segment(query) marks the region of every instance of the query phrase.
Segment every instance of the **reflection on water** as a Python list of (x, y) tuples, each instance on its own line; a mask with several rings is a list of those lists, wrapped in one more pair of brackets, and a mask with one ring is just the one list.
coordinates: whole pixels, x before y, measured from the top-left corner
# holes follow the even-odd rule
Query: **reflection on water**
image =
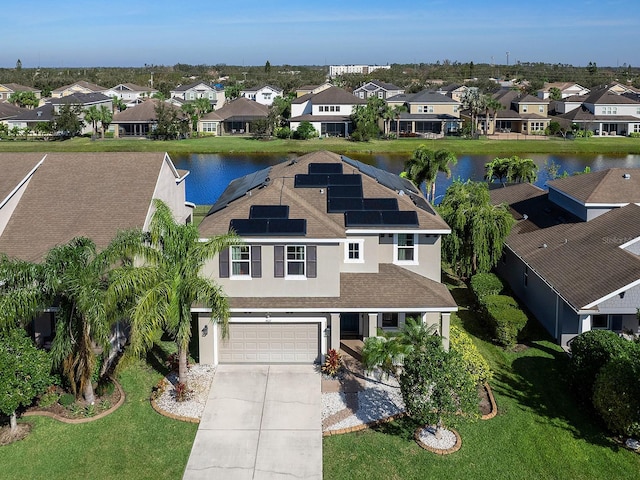
[[(190, 170), (190, 173), (186, 180), (187, 200), (196, 204), (213, 204), (231, 180), (289, 159), (296, 155), (270, 155), (258, 154), (254, 155), (214, 154), (171, 154), (172, 159), (178, 169)], [(565, 171), (570, 174), (582, 171), (588, 166), (594, 171), (615, 167), (640, 167), (640, 155), (613, 156), (597, 155), (576, 156), (556, 155), (539, 155), (519, 155), (523, 158), (532, 158), (540, 169), (536, 185), (543, 187), (549, 178), (545, 165), (552, 162), (558, 165), (561, 172)], [(484, 155), (466, 155), (459, 157), (456, 165), (451, 167), (452, 175), (448, 180), (444, 174), (438, 174), (436, 182), (436, 199), (444, 194), (446, 189), (454, 179), (479, 181), (484, 177), (484, 165), (496, 157)], [(380, 155), (352, 154), (352, 158), (395, 173), (401, 172), (408, 155)]]

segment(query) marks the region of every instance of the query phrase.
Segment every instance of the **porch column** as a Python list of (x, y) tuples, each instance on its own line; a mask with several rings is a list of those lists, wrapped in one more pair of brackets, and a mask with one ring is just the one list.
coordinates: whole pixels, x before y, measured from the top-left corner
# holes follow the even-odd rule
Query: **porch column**
[(580, 329), (579, 333), (583, 333), (591, 330), (591, 315), (584, 315), (580, 317), (580, 321), (579, 328)]
[(365, 333), (364, 337), (377, 337), (377, 327), (378, 313), (368, 313), (368, 320), (364, 334)]
[(330, 335), (330, 349), (340, 350), (340, 335), (341, 337), (340, 328), (340, 313), (330, 313), (330, 326), (331, 330)]
[(198, 331), (199, 363), (204, 364), (217, 364), (217, 324), (210, 321), (210, 317), (202, 315), (198, 315)]
[(599, 124), (599, 135), (602, 136), (603, 132), (603, 124), (601, 121)]
[(441, 320), (441, 332), (440, 332), (442, 339), (443, 347), (445, 351), (449, 351), (450, 339), (449, 340), (450, 332), (450, 313), (442, 313)]

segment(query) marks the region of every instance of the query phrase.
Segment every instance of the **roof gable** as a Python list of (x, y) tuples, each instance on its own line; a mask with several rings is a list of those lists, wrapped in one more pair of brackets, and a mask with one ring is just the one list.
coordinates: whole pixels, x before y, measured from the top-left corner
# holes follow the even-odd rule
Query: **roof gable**
[(640, 203), (640, 168), (612, 168), (610, 169), (558, 179), (548, 182), (549, 188), (556, 190), (578, 201), (584, 205), (595, 204), (612, 204), (617, 205), (629, 203)]

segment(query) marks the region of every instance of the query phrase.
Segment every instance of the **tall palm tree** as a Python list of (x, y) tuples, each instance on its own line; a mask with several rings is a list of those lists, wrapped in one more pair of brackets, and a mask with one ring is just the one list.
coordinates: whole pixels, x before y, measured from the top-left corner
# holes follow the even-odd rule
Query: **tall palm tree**
[[(505, 109), (504, 105), (497, 100), (497, 99), (492, 96), (486, 96), (486, 105), (487, 111), (492, 112), (491, 121), (492, 127), (492, 131), (495, 135), (495, 129), (497, 114), (498, 111)], [(486, 121), (488, 122), (488, 116)], [(488, 123), (487, 124), (487, 130), (488, 128)]]
[(400, 126), (400, 120), (401, 114), (408, 111), (407, 107), (403, 104), (404, 105), (397, 105), (392, 108), (393, 116), (396, 120), (396, 138), (399, 138)]
[(93, 105), (84, 111), (84, 120), (91, 123), (93, 128), (93, 134), (97, 136), (98, 130), (98, 123), (101, 117), (100, 112), (96, 106)]
[(96, 347), (108, 352), (111, 327), (117, 319), (117, 310), (108, 308), (105, 296), (109, 279), (109, 272), (113, 265), (129, 251), (132, 245), (139, 239), (139, 235), (124, 231), (107, 247), (99, 253), (93, 240), (83, 237), (75, 238), (68, 243), (54, 247), (47, 254), (43, 262), (38, 264), (3, 257), (0, 263), (0, 277), (5, 281), (0, 296), (0, 326), (25, 324), (48, 307), (57, 306), (56, 321), (56, 333), (52, 346), (52, 356), (54, 367), (59, 368), (67, 379), (72, 391), (77, 397), (82, 394), (87, 402), (92, 404), (95, 398), (91, 380), (96, 362)]
[(115, 271), (109, 290), (110, 303), (118, 301), (128, 303), (127, 316), (131, 326), (130, 346), (135, 354), (142, 353), (151, 346), (159, 330), (164, 329), (170, 333), (177, 345), (179, 358), (179, 381), (187, 385), (187, 356), (191, 334), (191, 306), (196, 302), (212, 309), (211, 318), (222, 324), (223, 336), (227, 334), (228, 302), (220, 286), (200, 274), (205, 263), (224, 249), (239, 242), (239, 238), (233, 234), (216, 236), (204, 242), (200, 241), (197, 227), (193, 224), (184, 224), (176, 222), (169, 207), (163, 201), (155, 199), (153, 204), (155, 209), (150, 225), (150, 230), (145, 243), (139, 245), (136, 254), (143, 262), (143, 266), (124, 265)]
[(404, 172), (407, 178), (420, 188), (423, 183), (426, 183), (426, 197), (433, 202), (435, 198), (435, 185), (437, 174), (442, 171), (449, 179), (451, 175), (450, 165), (457, 164), (457, 157), (452, 152), (442, 149), (434, 152), (425, 145), (419, 145), (414, 151), (412, 156), (405, 164)]
[(485, 110), (485, 97), (481, 94), (477, 88), (469, 88), (461, 99), (462, 106), (464, 110), (468, 110), (470, 112), (471, 122), (471, 133), (473, 137), (476, 132), (477, 115), (481, 112)]
[(105, 136), (105, 132), (108, 128), (112, 121), (113, 117), (113, 110), (104, 105), (102, 105), (99, 110), (99, 117), (100, 123), (101, 137), (103, 140)]

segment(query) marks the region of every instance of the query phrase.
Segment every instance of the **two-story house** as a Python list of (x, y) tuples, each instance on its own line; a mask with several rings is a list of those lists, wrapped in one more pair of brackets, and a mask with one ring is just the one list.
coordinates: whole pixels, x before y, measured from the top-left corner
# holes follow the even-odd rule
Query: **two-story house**
[(353, 94), (362, 99), (366, 99), (372, 96), (385, 100), (396, 95), (405, 93), (405, 90), (393, 84), (377, 80), (373, 80), (365, 83), (353, 91)]
[(250, 100), (245, 97), (239, 97), (228, 102), (221, 108), (203, 115), (198, 122), (198, 132), (214, 135), (248, 135), (253, 133), (253, 123), (258, 120), (267, 120), (269, 113), (269, 108), (267, 105)]
[(477, 118), (479, 130), (485, 134), (491, 135), (497, 133), (541, 134), (548, 126), (550, 122), (549, 113), (549, 100), (543, 99), (527, 94), (523, 94), (517, 90), (504, 88), (493, 94), (493, 98), (501, 104), (503, 108), (493, 111), (489, 110), (481, 113)]
[(570, 97), (561, 103), (565, 105), (559, 109), (565, 112), (555, 117), (562, 123), (568, 126), (576, 124), (581, 130), (588, 130), (593, 132), (597, 135), (627, 135), (631, 133), (640, 133), (640, 99), (627, 91), (615, 94), (616, 90), (606, 86), (594, 91), (585, 97)]
[(388, 106), (392, 108), (399, 105), (404, 105), (407, 111), (400, 113), (400, 117), (391, 121), (391, 131), (397, 131), (402, 136), (441, 136), (458, 131), (460, 124), (460, 114), (461, 106), (460, 102), (450, 97), (428, 90), (424, 90), (414, 94), (400, 94), (387, 99)]
[(105, 93), (108, 89), (104, 87), (85, 81), (79, 81), (72, 84), (63, 86), (56, 89), (52, 90), (51, 95), (52, 98), (60, 98), (74, 94)]
[(197, 82), (189, 84), (176, 86), (176, 88), (170, 91), (170, 97), (181, 100), (183, 102), (193, 101), (200, 98), (207, 98), (210, 102), (214, 110), (221, 108), (225, 103), (225, 93), (223, 89), (208, 84), (204, 82)]
[(35, 88), (13, 83), (6, 83), (4, 84), (0, 84), (0, 103), (4, 101), (8, 101), (13, 94), (19, 92), (32, 92), (38, 100), (41, 98), (41, 90)]
[(210, 311), (194, 306), (192, 313), (197, 317), (200, 363), (311, 363), (319, 360), (331, 348), (339, 349), (341, 338), (364, 338), (377, 335), (377, 329), (394, 330), (401, 328), (407, 317), (415, 317), (430, 325), (435, 324), (447, 347), (450, 315), (457, 307), (446, 286), (441, 283), (441, 236), (451, 232), (448, 226), (410, 182), (395, 175), (334, 153), (314, 152), (233, 180), (198, 227), (203, 240), (234, 230), (244, 242), (223, 252), (205, 267), (204, 274), (216, 281), (228, 296), (230, 306), (229, 339), (221, 339), (219, 325), (209, 323)]
[(124, 104), (128, 107), (132, 107), (141, 103), (145, 100), (152, 97), (153, 95), (158, 93), (158, 90), (148, 87), (141, 86), (130, 83), (122, 83), (111, 88), (104, 92), (104, 94), (112, 98), (116, 97), (123, 101)]
[(244, 89), (240, 91), (240, 96), (256, 102), (260, 104), (270, 106), (273, 102), (275, 98), (283, 96), (284, 91), (280, 88), (269, 85), (263, 85), (257, 87)]
[(465, 85), (459, 84), (450, 84), (439, 87), (436, 91), (440, 94), (445, 95), (459, 102), (461, 102), (463, 98), (469, 90), (477, 87), (469, 87)]
[(590, 89), (584, 87), (579, 84), (572, 82), (545, 82), (544, 87), (537, 92), (538, 98), (545, 100), (551, 100), (551, 95), (554, 90), (559, 91), (561, 99), (563, 99), (574, 96), (581, 96), (590, 94)]
[(507, 203), (516, 222), (506, 242), (502, 258), (496, 268), (497, 272), (561, 346), (567, 346), (576, 335), (594, 329), (608, 329), (621, 333), (640, 334), (638, 311), (640, 307), (640, 169), (613, 168), (605, 170), (554, 180), (548, 183), (549, 190), (545, 191), (530, 184), (517, 184), (490, 191), (492, 203)]
[(335, 136), (346, 137), (352, 132), (352, 123), (350, 117), (357, 105), (366, 105), (366, 101), (338, 87), (332, 86), (315, 93), (308, 93), (293, 100), (291, 104), (291, 117), (289, 121), (291, 130), (296, 130), (302, 121), (309, 121), (321, 136)]

